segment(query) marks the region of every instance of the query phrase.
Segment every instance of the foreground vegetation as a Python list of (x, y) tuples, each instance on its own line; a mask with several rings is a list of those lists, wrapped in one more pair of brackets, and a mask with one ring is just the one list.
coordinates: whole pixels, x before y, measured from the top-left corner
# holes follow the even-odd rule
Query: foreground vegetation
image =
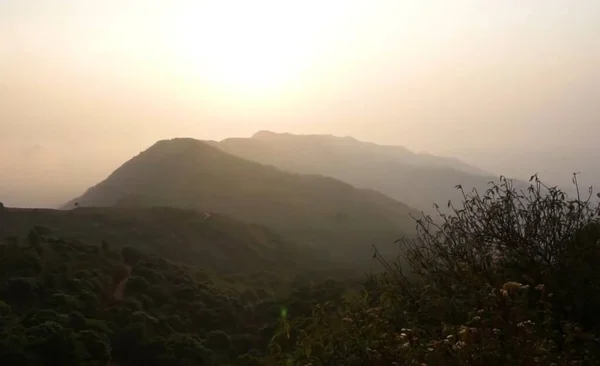
[(452, 215), (442, 216), (443, 224), (437, 225), (428, 217), (419, 221), (419, 239), (401, 241), (409, 264), (408, 268), (382, 261), (386, 274), (369, 278), (360, 297), (342, 304), (324, 304), (316, 308), (313, 319), (302, 324), (291, 321), (282, 321), (277, 338), (270, 344), (269, 364), (316, 365), (591, 365), (600, 363), (600, 317), (596, 314), (600, 304), (600, 275), (597, 270), (600, 263), (600, 245), (599, 206), (591, 203), (592, 196), (570, 200), (560, 190), (545, 187), (533, 176), (533, 184), (527, 192), (518, 192), (505, 180), (481, 196), (476, 193), (465, 196), (465, 207), (454, 209)]
[(530, 190), (518, 193), (506, 179), (483, 194), (464, 194), (464, 206), (452, 208), (453, 214), (440, 214), (441, 223), (426, 216), (418, 221), (419, 237), (399, 241), (401, 255), (396, 262), (389, 262), (374, 249), (374, 255), (385, 272), (368, 276), (360, 287), (353, 280), (329, 279), (322, 271), (310, 273), (305, 267), (294, 271), (261, 262), (264, 271), (250, 265), (239, 271), (205, 271), (206, 264), (185, 263), (181, 257), (168, 257), (168, 250), (157, 257), (154, 245), (135, 243), (117, 246), (105, 242), (87, 243), (55, 237), (51, 229), (35, 226), (24, 238), (12, 239), (0, 247), (0, 361), (9, 365), (326, 365), (591, 365), (600, 363), (600, 317), (596, 316), (600, 303), (600, 251), (599, 206), (589, 197), (571, 199), (555, 188), (547, 188), (533, 176)]

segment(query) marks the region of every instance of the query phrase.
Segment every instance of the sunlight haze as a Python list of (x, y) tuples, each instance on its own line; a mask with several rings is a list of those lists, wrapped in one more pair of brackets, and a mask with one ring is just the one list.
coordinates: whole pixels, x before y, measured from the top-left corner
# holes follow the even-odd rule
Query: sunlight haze
[(600, 0), (0, 0), (0, 365), (215, 366), (387, 365), (398, 366), (600, 365), (600, 33)]
[[(578, 170), (592, 169), (598, 156), (600, 76), (600, 2), (594, 0), (508, 1), (359, 1), (267, 1), (5, 0), (0, 2), (0, 164), (7, 176), (1, 189), (14, 192), (14, 204), (55, 205), (102, 179), (123, 162), (160, 139), (182, 136), (211, 140), (250, 135), (259, 130), (308, 134), (331, 134), (456, 157), (495, 173), (523, 177), (539, 171), (557, 177)], [(53, 184), (57, 193), (51, 197), (16, 192), (43, 180)], [(576, 165), (555, 166), (563, 155)], [(559, 156), (542, 161), (547, 151)]]

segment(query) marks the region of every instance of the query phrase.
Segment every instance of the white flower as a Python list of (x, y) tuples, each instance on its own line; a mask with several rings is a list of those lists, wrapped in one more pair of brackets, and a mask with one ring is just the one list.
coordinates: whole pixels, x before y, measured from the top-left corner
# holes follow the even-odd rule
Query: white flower
[(460, 341), (455, 344), (454, 344), (452, 348), (456, 351), (462, 349), (465, 345), (466, 347), (466, 343), (464, 341)]

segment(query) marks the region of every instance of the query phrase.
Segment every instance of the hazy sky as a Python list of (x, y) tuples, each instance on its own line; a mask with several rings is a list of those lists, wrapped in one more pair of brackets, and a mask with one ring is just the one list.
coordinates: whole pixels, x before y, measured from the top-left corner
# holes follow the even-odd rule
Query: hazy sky
[(186, 136), (209, 139), (249, 135), (260, 129), (301, 133), (329, 133), (378, 142), (404, 145), (412, 149), (454, 155), (489, 169), (517, 171), (514, 152), (534, 151), (521, 159), (527, 173), (539, 166), (537, 151), (576, 148), (574, 162), (597, 146), (600, 129), (600, 0), (422, 0), (416, 1), (391, 0), (216, 1), (87, 0), (0, 0), (0, 164), (13, 178), (26, 176), (31, 185), (58, 174), (71, 184), (64, 191), (94, 183), (126, 159), (163, 137)]

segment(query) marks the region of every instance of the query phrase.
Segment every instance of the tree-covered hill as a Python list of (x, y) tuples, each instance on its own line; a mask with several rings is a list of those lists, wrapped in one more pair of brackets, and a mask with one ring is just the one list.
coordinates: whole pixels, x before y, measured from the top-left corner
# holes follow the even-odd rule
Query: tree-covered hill
[[(352, 282), (317, 281), (309, 274), (297, 276), (267, 268), (235, 274), (222, 273), (210, 276), (202, 266), (180, 265), (135, 248), (142, 241), (117, 249), (105, 244), (87, 244), (78, 240), (56, 238), (43, 227), (36, 227), (19, 240), (9, 239), (0, 246), (0, 358), (2, 365), (118, 365), (122, 366), (219, 365), (260, 365), (280, 318), (289, 314), (308, 317), (315, 303), (323, 301), (339, 301)], [(278, 288), (286, 288), (286, 293), (278, 293)]]
[(23, 209), (7, 208), (4, 214), (5, 237), (25, 237), (32, 227), (39, 227), (43, 234), (47, 230), (51, 237), (65, 237), (96, 245), (104, 243), (116, 249), (129, 245), (170, 260), (224, 273), (263, 269), (312, 268), (332, 265), (325, 255), (308, 246), (302, 246), (289, 242), (266, 228), (255, 224), (247, 224), (220, 214), (163, 207), (143, 208), (121, 207), (105, 207), (93, 208), (84, 207), (71, 210)]
[(334, 255), (354, 259), (367, 257), (374, 243), (390, 243), (399, 237), (412, 234), (414, 230), (414, 222), (409, 216), (417, 211), (376, 191), (356, 188), (335, 179), (322, 176), (293, 174), (231, 155), (200, 141), (192, 139), (174, 139), (160, 141), (120, 167), (105, 180), (92, 188), (67, 206), (72, 207), (76, 202), (80, 207), (99, 206), (122, 206), (126, 207), (163, 206), (205, 210), (225, 214), (246, 222), (264, 225), (290, 240), (326, 249)]

